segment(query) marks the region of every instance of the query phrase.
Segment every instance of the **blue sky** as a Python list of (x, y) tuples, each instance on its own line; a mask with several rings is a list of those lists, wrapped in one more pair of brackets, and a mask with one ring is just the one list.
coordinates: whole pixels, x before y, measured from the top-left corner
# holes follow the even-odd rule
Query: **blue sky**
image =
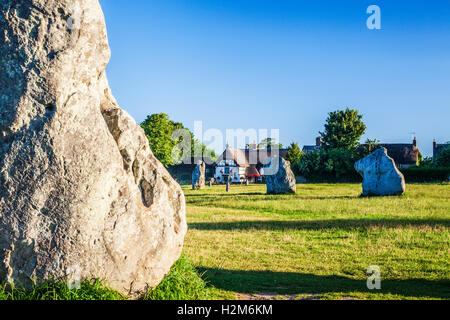
[[(416, 1), (385, 1), (215, 0), (101, 0), (107, 24), (112, 54), (112, 58), (107, 70), (111, 88), (120, 105), (140, 123), (149, 114), (163, 112), (192, 129), (196, 120), (203, 121), (204, 129), (217, 128), (221, 130), (239, 128), (280, 129), (280, 141), (286, 145), (293, 141), (301, 145), (314, 143), (318, 132), (322, 130), (328, 112), (348, 106), (360, 110), (368, 129), (363, 139), (372, 138), (391, 143), (412, 141), (412, 132), (416, 133), (420, 148), (425, 155), (431, 155), (433, 138), (442, 143), (450, 140), (450, 0)], [(370, 30), (366, 27), (367, 7), (375, 3), (381, 8), (382, 30)]]

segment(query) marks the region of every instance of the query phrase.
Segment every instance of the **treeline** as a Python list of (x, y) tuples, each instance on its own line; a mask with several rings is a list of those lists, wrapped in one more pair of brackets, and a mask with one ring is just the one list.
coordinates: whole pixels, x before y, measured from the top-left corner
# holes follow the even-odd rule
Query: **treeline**
[[(152, 151), (156, 158), (166, 167), (182, 162), (185, 158), (196, 157), (201, 157), (205, 155), (209, 156), (214, 161), (217, 156), (214, 151), (209, 149), (197, 139), (195, 139), (194, 134), (181, 123), (172, 121), (167, 114), (160, 113), (148, 116), (145, 121), (141, 123), (141, 126), (144, 130), (149, 142)], [(176, 131), (180, 131), (188, 133), (190, 148), (189, 152), (183, 153), (183, 151), (177, 147), (182, 142), (183, 138), (178, 136)]]
[(307, 153), (302, 153), (297, 143), (292, 143), (288, 149), (287, 159), (291, 162), (292, 169), (296, 175), (305, 177), (308, 181), (315, 182), (352, 182), (361, 181), (361, 176), (354, 170), (354, 163), (379, 148), (377, 140), (367, 140), (363, 148), (359, 148), (360, 144), (359, 142), (361, 137), (366, 131), (366, 126), (362, 120), (363, 116), (358, 111), (347, 108), (344, 110), (339, 110), (329, 113), (324, 127), (324, 131), (320, 133), (322, 141), (322, 147)]
[[(361, 136), (366, 132), (366, 126), (363, 121), (363, 117), (358, 111), (347, 108), (346, 110), (339, 110), (329, 113), (324, 127), (324, 131), (319, 133), (323, 143), (322, 147), (311, 152), (306, 153), (302, 153), (297, 143), (292, 143), (289, 148), (287, 158), (291, 163), (292, 169), (297, 176), (302, 176), (311, 182), (359, 182), (363, 179), (354, 168), (354, 164), (374, 151), (381, 147), (378, 140), (367, 140), (361, 147), (360, 142)], [(418, 166), (401, 170), (405, 176), (407, 182), (415, 182), (442, 181), (447, 180), (450, 175), (450, 147), (441, 151), (436, 159), (424, 158), (420, 154)]]
[[(347, 109), (339, 110), (329, 113), (324, 127), (324, 131), (319, 133), (322, 139), (322, 147), (311, 152), (303, 153), (300, 149), (298, 143), (292, 143), (288, 149), (287, 158), (291, 163), (292, 169), (296, 176), (302, 176), (311, 182), (359, 182), (363, 180), (353, 167), (355, 163), (380, 147), (378, 139), (368, 140), (360, 146), (360, 139), (367, 129), (363, 121), (363, 117), (357, 110)], [(166, 113), (151, 114), (141, 125), (144, 130), (154, 154), (166, 167), (179, 163), (187, 157), (196, 156), (194, 157), (208, 156), (214, 161), (218, 158), (214, 151), (209, 149), (201, 142), (195, 138), (193, 133), (186, 128), (182, 123), (172, 121)], [(408, 182), (445, 181), (450, 175), (450, 144), (449, 147), (442, 149), (436, 158), (423, 158), (420, 154), (417, 166), (401, 170)], [(173, 133), (180, 129), (185, 130), (190, 140), (190, 149), (187, 155), (177, 148), (183, 138), (173, 139)], [(275, 147), (280, 149), (282, 146), (269, 138), (263, 141), (257, 148)]]

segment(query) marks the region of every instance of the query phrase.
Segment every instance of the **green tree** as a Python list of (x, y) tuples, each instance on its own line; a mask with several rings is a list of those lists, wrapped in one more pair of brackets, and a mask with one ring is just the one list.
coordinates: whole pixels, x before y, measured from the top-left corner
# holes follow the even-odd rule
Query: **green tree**
[(208, 157), (213, 161), (217, 160), (217, 156), (214, 150), (207, 148), (206, 145), (197, 139), (196, 140), (193, 134), (192, 135), (192, 139), (191, 143), (192, 155), (196, 157)]
[(378, 149), (382, 147), (379, 145), (380, 141), (376, 139), (367, 139), (363, 146), (362, 154), (358, 155), (362, 158), (372, 153)]
[(354, 154), (351, 150), (347, 149), (342, 149), (337, 148), (328, 151), (326, 155), (327, 160), (325, 164), (325, 171), (329, 173), (333, 177), (338, 180), (347, 178), (348, 179), (355, 176), (355, 172), (354, 165), (356, 161)]
[(320, 132), (324, 145), (325, 149), (332, 149), (337, 148), (354, 150), (358, 147), (361, 136), (365, 133), (366, 127), (362, 120), (363, 116), (356, 110), (352, 110), (346, 107), (346, 110), (339, 110), (329, 113), (329, 116), (326, 121), (324, 132)]
[(419, 157), (418, 166), (423, 167), (429, 168), (434, 167), (434, 161), (433, 157), (423, 157), (423, 156), (420, 152)]
[(149, 142), (151, 150), (157, 159), (166, 167), (174, 164), (172, 157), (172, 151), (177, 142), (172, 140), (172, 134), (174, 130), (182, 128), (181, 123), (176, 123), (170, 120), (168, 115), (163, 113), (159, 114), (153, 114), (147, 117), (145, 121), (141, 123), (141, 126), (144, 130)]
[(437, 155), (436, 164), (439, 167), (450, 167), (450, 145), (446, 147), (442, 149), (441, 149)]
[(280, 143), (277, 143), (275, 138), (266, 138), (259, 143), (258, 148), (261, 149), (275, 148), (282, 149), (283, 147), (284, 146)]
[(298, 145), (299, 144), (293, 142), (288, 148), (286, 159), (290, 162), (292, 171), (293, 171), (295, 175), (299, 175), (299, 169), (298, 164), (303, 154)]
[[(195, 138), (193, 133), (185, 127), (182, 123), (171, 121), (168, 115), (163, 113), (158, 114), (153, 114), (147, 117), (145, 121), (141, 123), (141, 126), (144, 130), (149, 142), (151, 150), (157, 159), (166, 167), (171, 166), (181, 161), (189, 159), (193, 156), (198, 157), (210, 157), (214, 162), (217, 157), (214, 151), (209, 149), (201, 142)], [(190, 135), (190, 150), (186, 153), (190, 154), (183, 154), (183, 150), (180, 150), (179, 145), (182, 141), (183, 137), (173, 140), (173, 131), (181, 129), (186, 130), (188, 138)]]
[(323, 159), (324, 151), (322, 150), (315, 150), (315, 151), (302, 154), (300, 159), (297, 164), (298, 174), (303, 176), (308, 179), (315, 178), (322, 178), (323, 165), (324, 161)]
[(286, 156), (286, 160), (288, 160), (291, 164), (292, 165), (296, 164), (300, 159), (302, 154), (302, 152), (299, 147), (298, 144), (293, 142), (288, 148), (287, 154)]
[(329, 150), (321, 149), (303, 154), (297, 164), (298, 175), (303, 176), (309, 180), (322, 182), (329, 181), (358, 181), (361, 179), (353, 167), (357, 159), (354, 152), (352, 150), (335, 148)]

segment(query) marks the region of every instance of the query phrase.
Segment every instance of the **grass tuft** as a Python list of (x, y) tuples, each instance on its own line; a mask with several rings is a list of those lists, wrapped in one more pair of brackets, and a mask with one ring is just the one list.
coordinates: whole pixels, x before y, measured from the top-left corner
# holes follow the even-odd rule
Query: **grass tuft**
[[(68, 287), (66, 281), (62, 280), (51, 280), (45, 282), (30, 289), (24, 289), (6, 284), (0, 285), (0, 300), (95, 300), (126, 300), (127, 297), (116, 291), (107, 287), (105, 281), (95, 280), (86, 280), (81, 283), (79, 289)], [(144, 300), (204, 300), (209, 298), (209, 292), (205, 282), (198, 273), (187, 258), (181, 257), (172, 267), (170, 272), (156, 288), (150, 291), (145, 295)]]
[(157, 287), (150, 291), (145, 295), (144, 300), (206, 300), (210, 298), (210, 294), (205, 282), (191, 263), (186, 257), (182, 256), (172, 267), (170, 272)]
[(6, 284), (0, 286), (0, 300), (80, 300), (123, 300), (127, 298), (118, 292), (107, 287), (103, 281), (97, 280), (86, 280), (81, 283), (79, 289), (74, 288), (72, 289), (68, 287), (65, 281), (60, 280), (54, 281), (47, 281), (30, 289), (17, 288)]

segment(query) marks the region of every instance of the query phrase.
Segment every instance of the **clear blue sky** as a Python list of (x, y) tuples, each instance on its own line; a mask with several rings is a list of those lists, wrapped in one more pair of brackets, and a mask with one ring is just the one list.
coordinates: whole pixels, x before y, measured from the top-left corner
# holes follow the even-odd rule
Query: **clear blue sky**
[[(107, 23), (112, 55), (108, 75), (113, 92), (121, 106), (140, 123), (149, 114), (163, 112), (192, 129), (195, 120), (203, 120), (205, 129), (261, 128), (280, 129), (280, 141), (286, 145), (293, 141), (303, 144), (314, 144), (315, 138), (322, 129), (328, 112), (347, 106), (359, 109), (368, 128), (364, 138), (376, 138), (384, 142), (408, 142), (412, 140), (412, 132), (416, 133), (422, 153), (431, 155), (433, 139), (443, 142), (450, 140), (450, 0), (417, 1), (409, 0), (369, 1), (227, 0), (101, 0)], [(370, 30), (366, 27), (367, 7), (374, 3), (381, 8), (382, 30)]]

